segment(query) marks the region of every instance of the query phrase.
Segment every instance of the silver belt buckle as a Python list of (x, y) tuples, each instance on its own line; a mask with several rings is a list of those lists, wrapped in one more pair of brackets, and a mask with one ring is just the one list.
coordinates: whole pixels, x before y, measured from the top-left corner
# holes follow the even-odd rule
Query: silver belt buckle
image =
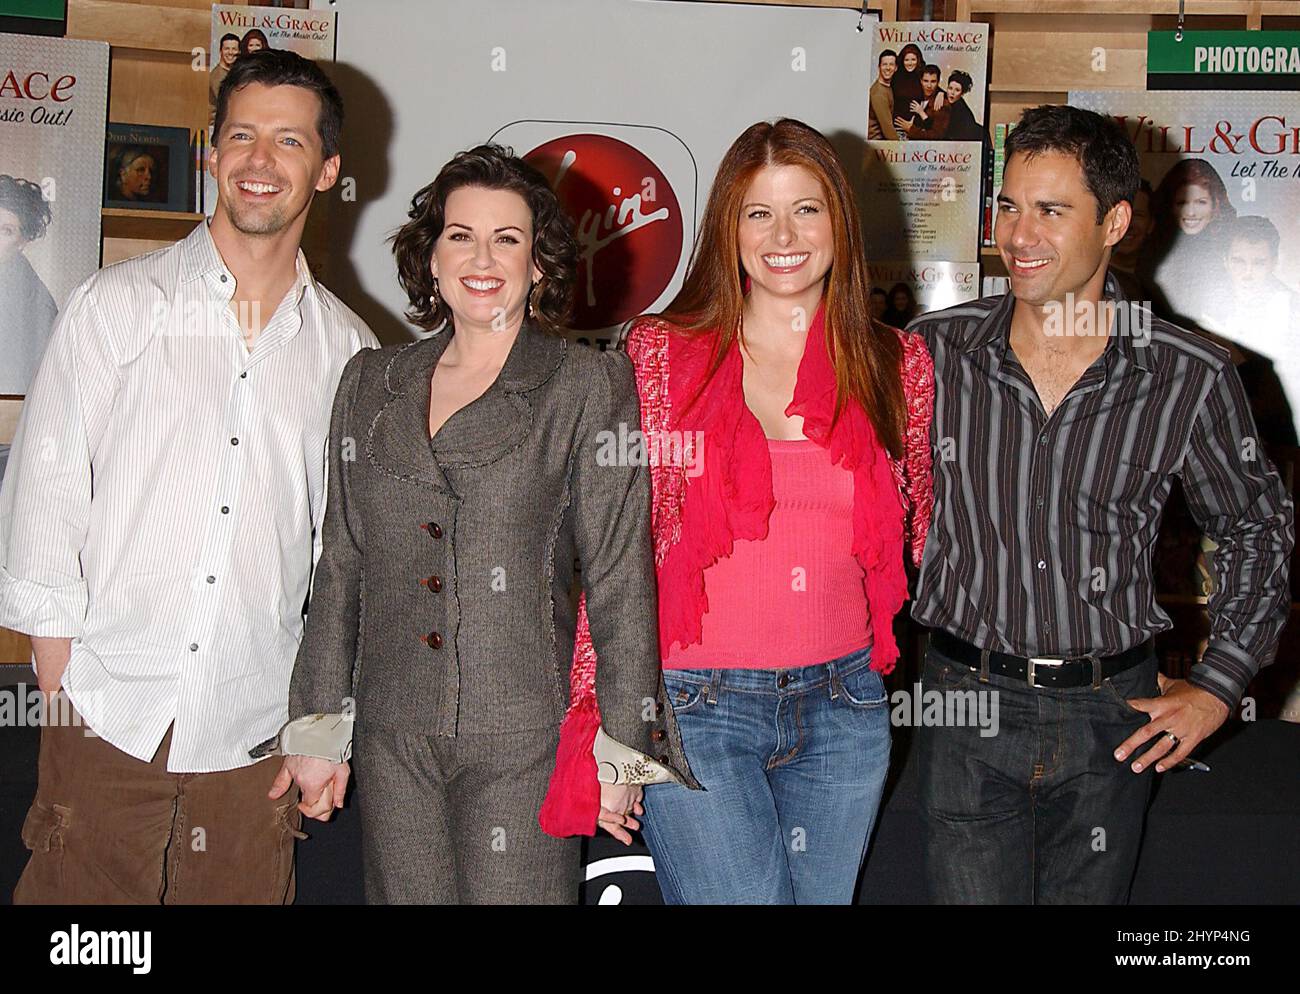
[(1059, 666), (1067, 662), (1067, 657), (1027, 657), (1027, 682), (1030, 687), (1040, 687), (1035, 681), (1035, 671), (1037, 666)]

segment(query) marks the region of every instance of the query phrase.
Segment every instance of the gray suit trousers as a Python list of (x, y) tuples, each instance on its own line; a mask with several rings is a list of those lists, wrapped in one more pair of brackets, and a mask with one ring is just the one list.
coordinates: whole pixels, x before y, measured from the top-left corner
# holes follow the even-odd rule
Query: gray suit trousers
[(367, 726), (359, 721), (355, 731), (353, 764), (361, 792), (363, 866), (367, 904), (575, 904), (580, 882), (580, 839), (555, 839), (542, 833), (537, 818), (555, 762), (559, 726), (498, 733), (463, 733), (454, 737), (405, 733), (383, 726)]

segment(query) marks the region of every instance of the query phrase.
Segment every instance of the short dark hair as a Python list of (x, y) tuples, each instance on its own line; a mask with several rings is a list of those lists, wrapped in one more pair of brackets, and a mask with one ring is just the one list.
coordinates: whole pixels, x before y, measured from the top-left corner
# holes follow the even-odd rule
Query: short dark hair
[(561, 331), (570, 314), (578, 260), (578, 247), (572, 222), (540, 170), (514, 155), (511, 148), (486, 143), (458, 154), (442, 167), (435, 179), (414, 195), (408, 214), (409, 219), (393, 237), (393, 251), (397, 262), (399, 282), (409, 297), (408, 319), (425, 331), (435, 330), (452, 316), (445, 300), (439, 294), (436, 306), (429, 302), (435, 286), (429, 263), (435, 246), (444, 229), (446, 201), (453, 191), (466, 187), (511, 191), (521, 196), (529, 207), (533, 223), (532, 259), (543, 274), (531, 296), (535, 322), (549, 333)]
[(1274, 223), (1267, 217), (1254, 215), (1238, 216), (1232, 221), (1227, 233), (1228, 237), (1224, 240), (1225, 254), (1229, 251), (1232, 243), (1239, 240), (1257, 244), (1267, 244), (1272, 256), (1276, 257), (1280, 250), (1280, 235)]
[(44, 198), (41, 186), (26, 179), (0, 174), (0, 207), (14, 213), (19, 220), (23, 237), (26, 241), (33, 241), (43, 236), (53, 217), (48, 203)]
[(239, 44), (241, 40), (238, 35), (231, 33), (225, 33), (220, 39), (218, 45), (218, 51), (228, 41), (233, 41)]
[(921, 73), (922, 76), (929, 75), (933, 75), (941, 78), (942, 73), (940, 67), (934, 64), (925, 64)]
[(1087, 188), (1097, 201), (1097, 223), (1101, 224), (1108, 212), (1121, 201), (1132, 203), (1139, 187), (1140, 177), (1137, 150), (1119, 123), (1109, 116), (1067, 105), (1043, 105), (1024, 110), (1018, 123), (1007, 135), (1005, 153), (1008, 161), (1016, 152), (1030, 157), (1043, 153), (1058, 153), (1072, 156), (1080, 162)]
[(241, 55), (234, 63), (219, 87), (214, 118), (213, 141), (218, 143), (225, 120), (231, 94), (252, 83), (259, 83), (268, 86), (297, 86), (314, 92), (321, 102), (316, 124), (324, 156), (328, 159), (338, 154), (343, 120), (343, 103), (337, 89), (316, 63), (289, 50), (268, 48), (249, 54)]
[(973, 86), (973, 80), (970, 74), (962, 70), (954, 70), (949, 77), (949, 82), (957, 82), (962, 88), (963, 94), (970, 92)]
[(878, 66), (884, 57), (893, 57), (897, 62), (898, 56), (897, 52), (891, 49), (885, 49), (878, 55)]

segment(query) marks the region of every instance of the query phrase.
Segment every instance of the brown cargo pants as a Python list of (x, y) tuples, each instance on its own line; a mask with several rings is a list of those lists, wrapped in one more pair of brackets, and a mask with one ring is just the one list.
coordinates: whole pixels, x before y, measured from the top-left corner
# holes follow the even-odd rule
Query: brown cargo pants
[(276, 757), (236, 770), (211, 773), (169, 773), (166, 768), (171, 737), (170, 728), (151, 762), (143, 763), (89, 732), (64, 696), (41, 729), (37, 793), (22, 829), (23, 842), (32, 854), (14, 892), (14, 904), (288, 904), (294, 897), (294, 844), (302, 835), (297, 786), (274, 802), (266, 796), (282, 762)]

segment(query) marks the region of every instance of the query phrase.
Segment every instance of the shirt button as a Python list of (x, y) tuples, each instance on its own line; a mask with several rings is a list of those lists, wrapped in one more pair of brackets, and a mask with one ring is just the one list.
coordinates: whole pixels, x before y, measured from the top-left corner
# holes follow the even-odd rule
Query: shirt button
[(1046, 435), (1041, 435), (1039, 438), (1039, 445), (1044, 446), (1047, 444), (1048, 440)]
[(1040, 508), (1044, 506), (1044, 497), (1038, 496), (1035, 500), (1035, 505)]
[(230, 510), (228, 506), (222, 506), (220, 509), (220, 513), (224, 514), (228, 514)]
[(196, 652), (199, 648), (197, 643), (191, 643), (189, 646), (189, 651)]
[(232, 446), (236, 446), (240, 443), (237, 437), (232, 437), (230, 441), (231, 441)]
[(228, 278), (227, 275), (223, 274), (220, 276), (220, 280), (223, 284), (224, 283), (228, 282)]
[(443, 531), (439, 524), (435, 522), (430, 522), (422, 525), (420, 527), (428, 532), (434, 539), (440, 539), (443, 535)]
[(206, 582), (209, 584), (214, 584), (216, 579), (214, 575), (210, 575), (206, 577)]
[(656, 743), (664, 741), (667, 737), (665, 731), (660, 729), (656, 729), (651, 732), (651, 740)]
[(779, 688), (784, 688), (789, 685), (790, 679), (789, 674), (781, 673), (776, 681)]
[(1039, 570), (1044, 570), (1046, 567), (1046, 562), (1040, 559), (1036, 565)]
[(432, 575), (423, 581), (430, 591), (437, 593), (441, 591), (442, 587), (442, 581), (440, 576), (436, 575)]
[(247, 377), (247, 372), (245, 371), (246, 372), (241, 372), (240, 377), (242, 379), (246, 379)]
[(433, 631), (423, 638), (431, 649), (440, 649), (443, 643), (443, 638), (439, 632)]

